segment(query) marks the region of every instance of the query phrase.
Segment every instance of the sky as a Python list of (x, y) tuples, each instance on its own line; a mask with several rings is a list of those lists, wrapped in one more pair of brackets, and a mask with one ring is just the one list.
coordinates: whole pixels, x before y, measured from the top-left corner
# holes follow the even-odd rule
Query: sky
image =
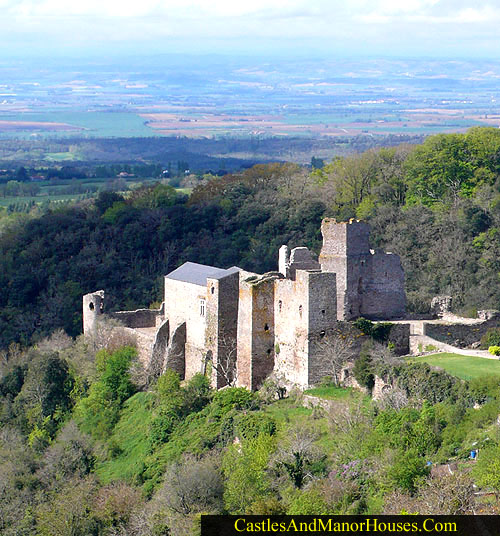
[(106, 55), (164, 53), (223, 54), (303, 56), (310, 54), (337, 56), (362, 56), (464, 58), (498, 58), (500, 53), (500, 0), (470, 2), (463, 0), (0, 0), (0, 57), (18, 56), (23, 57), (51, 54), (64, 56), (102, 54)]

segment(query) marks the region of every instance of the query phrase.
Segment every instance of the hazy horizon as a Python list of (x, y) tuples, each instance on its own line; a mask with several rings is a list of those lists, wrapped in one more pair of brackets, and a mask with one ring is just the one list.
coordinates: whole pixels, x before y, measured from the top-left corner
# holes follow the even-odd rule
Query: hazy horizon
[(130, 0), (89, 0), (85, 2), (54, 0), (0, 0), (2, 11), (0, 43), (3, 58), (25, 58), (46, 56), (81, 57), (170, 54), (293, 57), (361, 57), (466, 59), (475, 58), (494, 59), (500, 55), (500, 42), (497, 36), (497, 29), (500, 22), (500, 6), (487, 2), (480, 6), (461, 0), (412, 0), (405, 2), (390, 0), (350, 0), (348, 4), (323, 0), (256, 0), (250, 5), (218, 0), (209, 3), (205, 0), (144, 0), (140, 3)]

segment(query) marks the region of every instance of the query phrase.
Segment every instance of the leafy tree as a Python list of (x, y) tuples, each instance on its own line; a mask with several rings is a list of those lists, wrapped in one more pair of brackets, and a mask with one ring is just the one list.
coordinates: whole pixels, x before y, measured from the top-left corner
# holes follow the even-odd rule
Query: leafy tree
[(474, 165), (470, 158), (470, 152), (466, 138), (459, 134), (440, 134), (427, 138), (409, 157), (406, 163), (409, 186), (407, 199), (411, 203), (419, 202), (429, 206), (439, 202), (448, 200), (456, 201), (459, 196), (467, 197), (473, 195), (473, 190), (477, 183), (474, 177)]
[(247, 512), (251, 504), (267, 497), (270, 493), (271, 480), (265, 470), (275, 446), (275, 441), (273, 437), (263, 434), (255, 438), (229, 447), (223, 458), (222, 467), (226, 480), (224, 495), (225, 508), (232, 514), (239, 514)]
[(75, 410), (84, 430), (96, 437), (103, 438), (109, 434), (118, 420), (121, 407), (124, 401), (135, 392), (135, 388), (131, 381), (129, 372), (132, 361), (137, 355), (135, 348), (125, 347), (110, 354), (105, 350), (101, 350), (96, 357), (98, 378), (90, 387), (87, 397), (80, 400)]
[(220, 513), (223, 508), (223, 494), (224, 488), (219, 462), (216, 457), (210, 456), (199, 459), (188, 455), (181, 460), (170, 465), (165, 472), (165, 482), (157, 497), (167, 505), (169, 509), (178, 514), (187, 515), (199, 512), (210, 513)]
[(421, 457), (415, 449), (411, 449), (404, 452), (399, 451), (393, 465), (389, 468), (389, 477), (395, 486), (409, 492), (414, 492), (419, 478), (425, 477), (428, 473), (428, 469), (425, 462), (425, 459)]
[(74, 536), (97, 536), (99, 532), (99, 524), (93, 512), (93, 500), (97, 485), (93, 479), (89, 479), (67, 481), (61, 490), (57, 493), (53, 493), (51, 497), (38, 508), (36, 514), (38, 533), (42, 536), (66, 536), (70, 534)]

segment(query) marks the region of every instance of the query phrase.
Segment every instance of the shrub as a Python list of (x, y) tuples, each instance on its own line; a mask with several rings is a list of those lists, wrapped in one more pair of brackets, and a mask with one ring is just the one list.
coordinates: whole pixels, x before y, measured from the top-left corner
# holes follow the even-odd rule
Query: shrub
[(497, 346), (490, 346), (488, 349), (489, 353), (496, 356), (500, 356), (500, 346), (496, 345)]
[(367, 319), (361, 317), (354, 321), (353, 325), (363, 333), (371, 337), (375, 340), (379, 342), (383, 342), (387, 341), (393, 324), (387, 322), (379, 323), (374, 323)]
[(490, 328), (481, 339), (481, 348), (487, 349), (491, 346), (500, 346), (500, 328)]
[(216, 393), (213, 398), (213, 407), (215, 410), (220, 409), (221, 413), (225, 413), (231, 409), (250, 409), (255, 406), (257, 396), (245, 388), (241, 387), (233, 387), (221, 390)]
[(368, 346), (364, 345), (360, 353), (359, 358), (355, 362), (353, 369), (353, 373), (355, 378), (359, 384), (371, 390), (374, 385), (374, 381), (373, 366), (371, 356), (369, 355), (369, 351)]

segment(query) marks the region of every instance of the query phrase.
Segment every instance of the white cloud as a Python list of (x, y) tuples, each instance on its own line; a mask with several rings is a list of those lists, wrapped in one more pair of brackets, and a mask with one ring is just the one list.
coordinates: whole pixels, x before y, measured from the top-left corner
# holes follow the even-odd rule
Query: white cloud
[[(200, 50), (209, 52), (207, 40), (216, 40), (220, 43), (231, 43), (251, 49), (264, 43), (294, 45), (298, 41), (316, 43), (325, 50), (365, 51), (370, 55), (375, 49), (391, 53), (411, 48), (414, 52), (434, 44), (460, 49), (464, 41), (471, 41), (471, 35), (481, 36), (481, 43), (497, 43), (497, 26), (500, 21), (500, 8), (492, 1), (476, 7), (468, 0), (255, 0), (250, 1), (236, 0), (0, 0), (0, 45), (28, 41), (35, 46), (79, 44), (82, 48), (93, 42), (131, 45), (131, 40), (144, 44), (151, 43), (155, 46), (167, 39), (174, 39), (195, 45), (199, 43)], [(229, 52), (235, 49), (232, 45), (228, 45)]]
[(227, 0), (139, 0), (90, 0), (80, 1), (46, 0), (39, 1), (31, 0), (0, 0), (0, 6), (6, 8), (13, 15), (34, 17), (41, 16), (47, 17), (74, 16), (137, 17), (154, 16), (160, 14), (188, 18), (194, 16), (232, 17), (249, 15), (272, 10), (279, 10), (285, 13), (298, 7), (307, 7), (309, 4), (303, 0), (252, 0), (252, 2), (242, 2)]

